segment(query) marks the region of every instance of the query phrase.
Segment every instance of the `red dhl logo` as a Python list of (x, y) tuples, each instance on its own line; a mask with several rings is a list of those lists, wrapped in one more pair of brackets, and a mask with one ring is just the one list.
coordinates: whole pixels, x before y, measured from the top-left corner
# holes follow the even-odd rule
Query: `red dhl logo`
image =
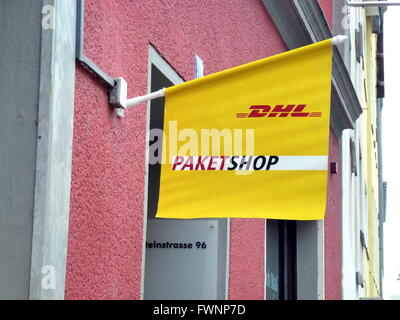
[(293, 118), (302, 117), (321, 117), (323, 113), (319, 112), (303, 112), (307, 105), (303, 104), (297, 105), (277, 105), (273, 108), (268, 105), (253, 105), (249, 107), (250, 111), (249, 113), (237, 113), (236, 116), (238, 118), (246, 118), (277, 117), (283, 118), (288, 117), (295, 117)]

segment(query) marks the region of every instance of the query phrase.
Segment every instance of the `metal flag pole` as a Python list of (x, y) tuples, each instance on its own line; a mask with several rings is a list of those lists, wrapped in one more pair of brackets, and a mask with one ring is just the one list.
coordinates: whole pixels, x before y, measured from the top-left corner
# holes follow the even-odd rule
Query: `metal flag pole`
[(394, 2), (378, 1), (347, 1), (347, 6), (360, 7), (381, 7), (396, 6), (400, 6), (400, 2), (398, 1)]

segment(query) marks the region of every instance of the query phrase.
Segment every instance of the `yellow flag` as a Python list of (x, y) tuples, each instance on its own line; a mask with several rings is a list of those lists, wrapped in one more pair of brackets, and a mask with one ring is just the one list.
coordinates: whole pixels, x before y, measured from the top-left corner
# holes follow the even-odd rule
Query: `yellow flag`
[(228, 217), (300, 220), (315, 220), (324, 218), (326, 204), (329, 134), (332, 52), (332, 39), (323, 41), (171, 87), (166, 89), (165, 98), (164, 130), (159, 199), (157, 217), (186, 219), (199, 218), (224, 218)]

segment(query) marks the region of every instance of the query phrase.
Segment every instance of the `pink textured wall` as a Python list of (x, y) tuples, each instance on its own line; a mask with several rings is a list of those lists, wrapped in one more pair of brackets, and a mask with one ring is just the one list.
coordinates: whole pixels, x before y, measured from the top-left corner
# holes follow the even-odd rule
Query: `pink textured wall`
[(264, 255), (265, 249), (265, 220), (259, 219), (231, 219), (231, 238), (230, 276), (229, 299), (236, 300), (255, 300), (264, 299), (264, 280), (265, 274), (264, 267), (265, 259)]
[[(342, 287), (341, 283), (342, 277), (342, 254), (341, 231), (341, 173), (339, 169), (338, 174), (329, 174), (327, 207), (324, 225), (325, 225), (325, 299), (330, 300), (338, 300), (342, 299)], [(340, 146), (339, 141), (334, 133), (331, 130), (330, 141), (329, 162), (336, 162), (340, 169)]]
[[(76, 80), (72, 186), (66, 286), (66, 299), (138, 299), (140, 295), (141, 266), (142, 258), (146, 106), (144, 104), (126, 111), (126, 119), (120, 120), (115, 117), (108, 104), (105, 87), (81, 67), (77, 67)], [(194, 54), (198, 54), (205, 61), (205, 73), (208, 74), (285, 51), (285, 47), (259, 0), (202, 1), (116, 0), (86, 0), (85, 25), (85, 54), (112, 76), (122, 76), (128, 81), (128, 97), (147, 93), (148, 46), (150, 42), (185, 80), (192, 79)], [(262, 299), (264, 290), (264, 220), (232, 220), (231, 239), (231, 277), (229, 292), (231, 299)]]
[(326, 19), (330, 27), (332, 28), (333, 18), (333, 11), (332, 7), (333, 5), (332, 1), (334, 0), (319, 0), (319, 3), (324, 13)]

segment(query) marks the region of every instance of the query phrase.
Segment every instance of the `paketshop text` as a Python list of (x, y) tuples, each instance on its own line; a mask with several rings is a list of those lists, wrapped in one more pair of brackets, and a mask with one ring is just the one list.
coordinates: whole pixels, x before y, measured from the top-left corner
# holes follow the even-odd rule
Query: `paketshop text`
[(177, 156), (172, 158), (172, 170), (178, 171), (225, 170), (249, 170), (253, 171), (266, 170), (270, 170), (279, 163), (279, 156)]

